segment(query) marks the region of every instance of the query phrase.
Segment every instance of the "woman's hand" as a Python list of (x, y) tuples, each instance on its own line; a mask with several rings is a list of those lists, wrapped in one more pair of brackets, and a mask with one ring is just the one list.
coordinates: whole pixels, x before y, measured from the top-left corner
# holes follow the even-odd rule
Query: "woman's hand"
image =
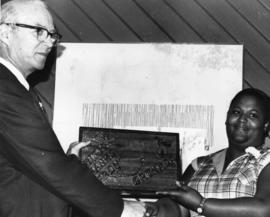
[(156, 193), (160, 195), (164, 195), (168, 196), (177, 202), (185, 207), (194, 211), (196, 211), (196, 210), (203, 198), (200, 194), (200, 193), (193, 189), (185, 185), (183, 185), (178, 181), (176, 181), (176, 186), (177, 184), (178, 188), (177, 190), (164, 191), (160, 191)]
[(79, 157), (79, 153), (80, 149), (90, 144), (90, 141), (86, 142), (75, 142), (71, 143), (68, 149), (66, 154), (68, 155), (72, 155), (72, 154), (77, 156), (78, 157)]

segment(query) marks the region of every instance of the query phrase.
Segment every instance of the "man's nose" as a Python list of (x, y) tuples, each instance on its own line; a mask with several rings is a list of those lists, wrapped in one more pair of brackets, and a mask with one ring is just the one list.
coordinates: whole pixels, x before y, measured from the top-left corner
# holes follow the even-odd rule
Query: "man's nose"
[(48, 35), (46, 39), (44, 41), (49, 48), (51, 48), (55, 46), (55, 39), (54, 39), (50, 36)]

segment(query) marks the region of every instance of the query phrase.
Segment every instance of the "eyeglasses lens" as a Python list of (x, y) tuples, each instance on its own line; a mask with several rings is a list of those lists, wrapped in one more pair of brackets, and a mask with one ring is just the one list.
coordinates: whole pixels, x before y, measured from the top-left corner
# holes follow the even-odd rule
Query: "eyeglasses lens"
[(50, 38), (54, 44), (58, 43), (60, 39), (60, 37), (58, 33), (51, 33), (46, 30), (42, 28), (43, 29), (39, 29), (38, 28), (37, 33), (38, 40), (43, 41), (45, 41), (49, 36)]

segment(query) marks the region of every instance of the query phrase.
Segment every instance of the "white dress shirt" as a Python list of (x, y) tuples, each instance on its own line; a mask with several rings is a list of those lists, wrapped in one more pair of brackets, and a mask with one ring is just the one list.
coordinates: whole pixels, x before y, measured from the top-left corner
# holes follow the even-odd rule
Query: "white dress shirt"
[(0, 63), (2, 64), (9, 69), (12, 73), (24, 87), (28, 90), (30, 89), (29, 85), (27, 81), (24, 77), (22, 73), (11, 63), (4, 59), (0, 57)]

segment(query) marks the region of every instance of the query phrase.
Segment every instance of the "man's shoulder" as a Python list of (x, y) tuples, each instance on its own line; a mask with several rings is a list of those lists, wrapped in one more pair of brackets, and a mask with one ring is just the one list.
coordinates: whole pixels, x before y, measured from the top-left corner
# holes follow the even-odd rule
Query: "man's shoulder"
[(1, 63), (0, 64), (0, 79), (5, 79), (12, 78), (12, 73), (6, 66)]
[(10, 72), (8, 68), (0, 62), (0, 73), (1, 71), (0, 77), (2, 74), (2, 72)]
[(0, 81), (1, 85), (0, 86), (4, 87), (3, 88), (8, 86), (11, 85), (16, 85), (14, 86), (18, 85), (18, 81), (11, 71), (4, 65), (0, 63)]

